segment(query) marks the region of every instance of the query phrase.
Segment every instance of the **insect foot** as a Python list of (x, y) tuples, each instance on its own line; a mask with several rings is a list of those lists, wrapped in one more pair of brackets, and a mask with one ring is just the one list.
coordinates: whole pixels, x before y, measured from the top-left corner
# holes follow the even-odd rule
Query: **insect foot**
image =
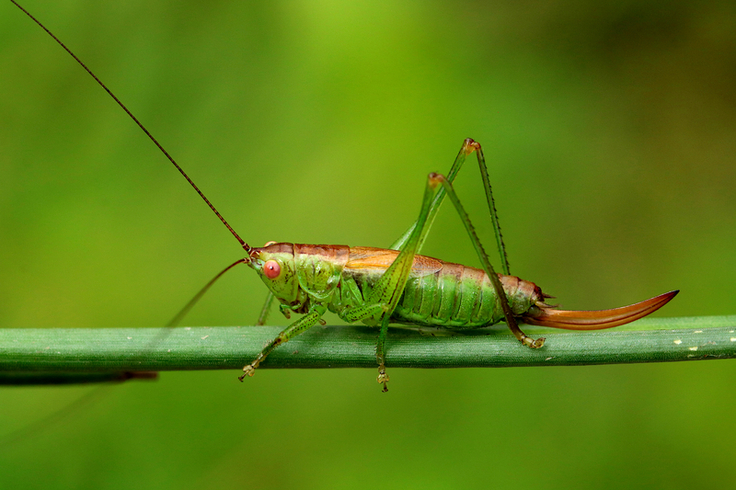
[(379, 367), (379, 373), (377, 378), (377, 382), (383, 384), (383, 387), (382, 392), (385, 392), (384, 393), (388, 391), (387, 384), (389, 380), (389, 376), (386, 374), (385, 365), (381, 364)]
[(251, 365), (248, 365), (243, 368), (244, 374), (238, 377), (238, 379), (242, 382), (246, 376), (251, 377), (253, 376), (255, 371), (255, 366)]
[(537, 349), (542, 347), (544, 345), (545, 339), (546, 338), (532, 339), (532, 338), (525, 335), (524, 336), (521, 341), (523, 345), (533, 349)]

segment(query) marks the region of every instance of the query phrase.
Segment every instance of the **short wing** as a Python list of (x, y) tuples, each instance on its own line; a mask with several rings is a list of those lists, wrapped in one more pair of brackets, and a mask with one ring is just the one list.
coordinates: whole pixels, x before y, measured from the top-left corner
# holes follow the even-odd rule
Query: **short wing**
[[(358, 273), (383, 273), (391, 265), (398, 255), (400, 251), (369, 247), (351, 247), (348, 261), (344, 268), (348, 271)], [(442, 269), (444, 262), (438, 259), (433, 258), (420, 255), (416, 255), (413, 262), (411, 275), (416, 276), (421, 276), (433, 274)]]

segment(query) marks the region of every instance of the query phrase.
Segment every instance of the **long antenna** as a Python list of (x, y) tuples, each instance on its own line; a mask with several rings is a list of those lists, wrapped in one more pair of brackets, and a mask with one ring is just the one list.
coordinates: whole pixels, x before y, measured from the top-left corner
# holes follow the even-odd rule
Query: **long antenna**
[(249, 249), (248, 245), (240, 237), (186, 173), (156, 139), (128, 109), (111, 91), (71, 50), (52, 33), (38, 20), (14, 0), (9, 0), (45, 31), (70, 55), (74, 58), (115, 101), (141, 129), (175, 167), (200, 196), (215, 214), (244, 248)]

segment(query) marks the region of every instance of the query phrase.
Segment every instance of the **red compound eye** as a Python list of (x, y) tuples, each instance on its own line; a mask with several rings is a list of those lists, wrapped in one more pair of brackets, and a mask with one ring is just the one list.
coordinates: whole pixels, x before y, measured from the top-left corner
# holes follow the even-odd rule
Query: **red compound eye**
[(269, 279), (273, 279), (277, 278), (280, 274), (281, 268), (278, 262), (274, 260), (268, 260), (264, 265), (264, 273)]

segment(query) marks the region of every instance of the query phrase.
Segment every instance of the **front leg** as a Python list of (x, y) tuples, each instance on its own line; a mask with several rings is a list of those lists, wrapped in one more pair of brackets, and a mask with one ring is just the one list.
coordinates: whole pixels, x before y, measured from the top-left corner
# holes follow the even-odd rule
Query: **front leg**
[(308, 313), (285, 329), (260, 352), (253, 362), (243, 368), (244, 374), (237, 378), (242, 382), (246, 376), (253, 376), (255, 370), (264, 359), (277, 347), (310, 328), (319, 322), (326, 311), (325, 305), (317, 304), (312, 307)]
[(273, 292), (269, 291), (263, 307), (255, 326), (261, 326), (265, 325), (272, 305), (275, 299)]

